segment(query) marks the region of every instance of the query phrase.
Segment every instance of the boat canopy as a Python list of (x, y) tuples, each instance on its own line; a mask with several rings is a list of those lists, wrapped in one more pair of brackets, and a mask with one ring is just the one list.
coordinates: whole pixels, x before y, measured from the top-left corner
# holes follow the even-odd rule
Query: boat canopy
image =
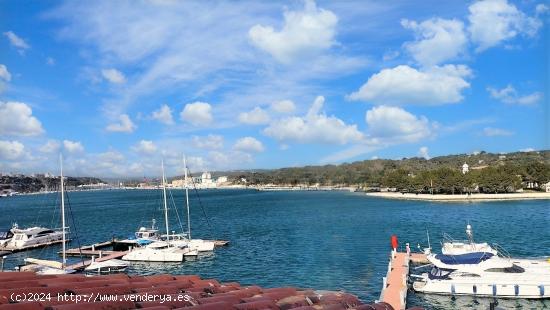
[(478, 264), (483, 261), (489, 259), (495, 255), (493, 253), (485, 252), (472, 252), (474, 253), (469, 253), (457, 255), (450, 255), (438, 254), (434, 257), (439, 260), (443, 263), (449, 265), (472, 264)]

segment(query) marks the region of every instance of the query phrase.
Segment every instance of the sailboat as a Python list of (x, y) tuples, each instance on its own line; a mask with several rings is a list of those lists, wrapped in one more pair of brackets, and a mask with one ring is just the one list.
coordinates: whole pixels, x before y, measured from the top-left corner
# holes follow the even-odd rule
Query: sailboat
[(66, 268), (66, 241), (67, 243), (66, 234), (65, 207), (63, 165), (63, 159), (60, 153), (60, 179), (61, 201), (61, 211), (62, 233), (62, 260), (61, 262), (50, 260), (46, 260), (31, 258), (26, 258), (25, 261), (28, 265), (23, 266), (20, 271), (25, 271), (30, 270), (34, 271), (38, 274), (68, 274), (76, 272), (75, 270)]
[(164, 210), (166, 234), (165, 240), (159, 240), (151, 243), (143, 247), (137, 247), (121, 258), (124, 260), (129, 261), (167, 262), (182, 262), (186, 256), (196, 256), (197, 252), (190, 249), (187, 242), (182, 243), (178, 240), (171, 240), (171, 236), (175, 239), (176, 235), (170, 235), (168, 216), (167, 198), (166, 189), (166, 180), (163, 161), (161, 164), (162, 168), (162, 180), (163, 196)]
[(190, 209), (188, 188), (189, 188), (187, 181), (188, 179), (188, 169), (186, 163), (186, 159), (183, 155), (184, 173), (184, 178), (185, 196), (187, 216), (187, 227), (188, 229), (187, 233), (188, 245), (190, 249), (195, 250), (199, 252), (206, 252), (213, 251), (215, 246), (215, 242), (207, 240), (199, 239), (192, 239), (191, 233)]

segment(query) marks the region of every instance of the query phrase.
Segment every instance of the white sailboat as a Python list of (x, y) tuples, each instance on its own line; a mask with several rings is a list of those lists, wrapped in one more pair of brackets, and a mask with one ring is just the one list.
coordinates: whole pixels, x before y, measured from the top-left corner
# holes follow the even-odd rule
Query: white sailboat
[(186, 239), (177, 242), (181, 244), (187, 243), (187, 246), (192, 250), (199, 252), (209, 252), (213, 251), (215, 247), (215, 243), (214, 241), (199, 239), (192, 239), (191, 232), (190, 207), (189, 201), (188, 184), (188, 169), (186, 163), (186, 159), (183, 155), (184, 175), (184, 179), (183, 186), (185, 190), (185, 197), (187, 217), (187, 226)]
[(63, 165), (63, 159), (60, 153), (60, 179), (61, 201), (61, 211), (62, 233), (62, 262), (55, 261), (49, 260), (45, 260), (30, 258), (26, 258), (25, 262), (29, 264), (24, 266), (20, 269), (23, 271), (28, 270), (32, 270), (39, 274), (67, 274), (76, 272), (75, 270), (66, 268), (66, 261), (67, 263), (66, 254), (66, 231), (65, 210)]
[(183, 243), (179, 242), (179, 240), (170, 240), (174, 236), (170, 234), (168, 217), (168, 213), (166, 189), (166, 181), (163, 161), (162, 163), (162, 177), (163, 197), (166, 233), (166, 239), (153, 242), (143, 247), (139, 247), (132, 250), (129, 253), (122, 257), (123, 260), (130, 261), (166, 262), (182, 262), (185, 256), (195, 256), (197, 255), (196, 251), (189, 249), (187, 242)]

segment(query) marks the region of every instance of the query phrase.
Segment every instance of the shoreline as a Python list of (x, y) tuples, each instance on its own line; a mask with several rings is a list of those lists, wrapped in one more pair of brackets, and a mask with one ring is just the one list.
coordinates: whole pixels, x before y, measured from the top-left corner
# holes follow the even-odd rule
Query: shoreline
[(517, 193), (495, 194), (457, 194), (453, 195), (437, 194), (432, 195), (430, 194), (422, 194), (387, 192), (371, 192), (366, 194), (367, 196), (388, 199), (412, 200), (429, 201), (441, 201), (445, 202), (462, 201), (486, 201), (519, 200), (550, 200), (550, 192), (528, 193)]

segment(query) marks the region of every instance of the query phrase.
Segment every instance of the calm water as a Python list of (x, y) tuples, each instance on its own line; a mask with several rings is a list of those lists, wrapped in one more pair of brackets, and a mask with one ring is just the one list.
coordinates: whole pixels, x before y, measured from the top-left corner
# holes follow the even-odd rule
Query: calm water
[[(206, 220), (196, 195), (191, 195), (192, 215), (192, 232), (195, 238), (227, 239), (231, 241), (231, 246), (217, 249), (214, 254), (202, 257), (196, 261), (179, 264), (159, 264), (141, 263), (133, 264), (130, 272), (143, 274), (162, 273), (198, 274), (203, 277), (268, 287), (283, 286), (311, 287), (316, 289), (345, 290), (357, 295), (366, 302), (375, 300), (380, 294), (382, 277), (386, 274), (391, 233), (398, 235), (401, 246), (406, 242), (426, 246), (426, 228), (430, 231), (432, 246), (438, 251), (442, 234), (446, 232), (457, 238), (465, 237), (464, 231), (467, 220), (472, 224), (477, 240), (495, 242), (503, 245), (513, 256), (534, 257), (550, 255), (549, 201), (456, 203), (437, 203), (387, 200), (367, 197), (359, 193), (327, 192), (262, 192), (242, 190), (200, 191), (200, 198), (211, 225)], [(148, 226), (152, 217), (163, 225), (160, 191), (135, 190), (127, 191), (74, 192), (69, 194), (69, 201), (76, 224), (71, 224), (71, 230), (78, 233), (82, 245), (107, 240), (114, 236), (128, 237), (140, 226)], [(51, 194), (0, 199), (0, 227), (9, 228), (14, 221), (22, 227), (36, 224), (59, 227), (58, 196)], [(409, 294), (408, 306), (421, 305), (429, 309), (488, 308), (490, 299), (457, 298)], [(6, 268), (12, 268), (26, 257), (56, 258), (59, 246), (11, 255), (6, 260)], [(501, 307), (531, 309), (550, 308), (550, 302), (530, 301), (499, 301)], [(183, 214), (183, 191), (172, 191), (173, 199), (179, 208), (170, 207), (173, 230), (180, 230), (175, 211)], [(78, 246), (74, 240), (70, 246)]]

